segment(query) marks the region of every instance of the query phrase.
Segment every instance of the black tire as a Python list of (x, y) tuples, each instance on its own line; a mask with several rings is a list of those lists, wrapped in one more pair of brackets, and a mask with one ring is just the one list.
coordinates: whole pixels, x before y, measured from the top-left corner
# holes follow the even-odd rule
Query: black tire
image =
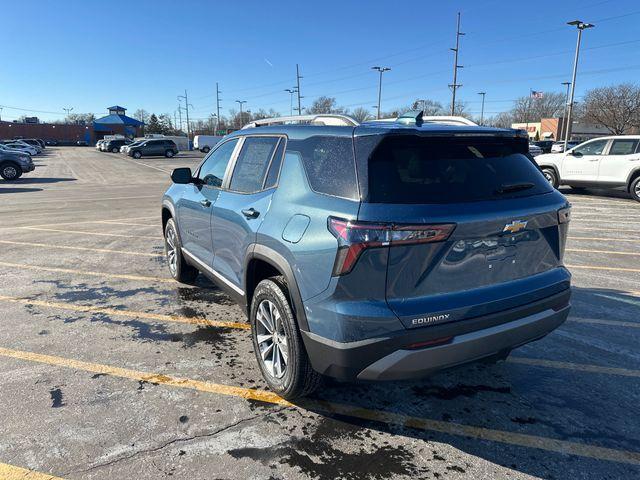
[(166, 150), (165, 153), (165, 157), (170, 158), (172, 158), (175, 154), (173, 150)]
[(0, 165), (0, 176), (5, 180), (9, 180), (9, 181), (18, 179), (21, 175), (22, 171), (19, 165), (13, 162), (5, 162)]
[(202, 149), (201, 148), (201, 152), (205, 153), (205, 154), (209, 152), (210, 151), (210, 147), (206, 146)]
[[(171, 275), (176, 281), (183, 283), (190, 284), (194, 282), (199, 273), (197, 269), (186, 262), (181, 252), (181, 243), (176, 225), (171, 217), (167, 222), (164, 232), (165, 248), (165, 253)], [(170, 253), (172, 250), (175, 255), (175, 267), (174, 267)]]
[(137, 159), (140, 159), (142, 156), (141, 152), (137, 151), (135, 151), (132, 156)]
[(631, 181), (629, 190), (631, 195), (633, 199), (639, 202), (640, 202), (640, 176), (635, 178), (635, 179)]
[[(292, 399), (309, 395), (319, 387), (323, 377), (312, 368), (301, 337), (294, 314), (290, 306), (288, 291), (283, 277), (273, 277), (262, 281), (256, 287), (252, 300), (250, 314), (250, 320), (254, 350), (261, 371), (270, 389), (285, 399)], [(258, 311), (261, 306), (268, 305), (267, 300), (276, 307), (280, 317), (280, 326), (286, 340), (287, 359), (284, 373), (278, 378), (263, 359), (261, 346), (258, 342), (259, 327), (264, 332), (264, 323), (258, 319)], [(276, 348), (272, 339), (272, 348), (274, 352)], [(268, 340), (263, 343), (262, 349), (266, 347)]]
[(557, 189), (559, 186), (559, 181), (558, 176), (556, 172), (553, 168), (542, 168), (542, 173), (543, 173), (545, 177), (553, 187)]
[(111, 151), (113, 153), (117, 153), (119, 152), (119, 148), (117, 147), (113, 147)]
[(571, 186), (571, 189), (576, 192), (584, 192), (586, 189), (586, 187), (578, 186)]

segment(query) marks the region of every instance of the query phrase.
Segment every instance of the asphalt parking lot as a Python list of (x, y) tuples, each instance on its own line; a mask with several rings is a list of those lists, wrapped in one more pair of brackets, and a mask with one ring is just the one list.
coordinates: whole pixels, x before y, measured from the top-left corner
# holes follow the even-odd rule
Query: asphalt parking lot
[(267, 392), (256, 364), (244, 315), (228, 298), (202, 277), (195, 288), (173, 282), (164, 263), (159, 201), (169, 182), (168, 173), (177, 166), (196, 166), (201, 156), (196, 153), (175, 157), (133, 159), (88, 148), (47, 148), (45, 156), (36, 157), (37, 170), (15, 182), (0, 182), (0, 478), (137, 479), (173, 477), (194, 479), (393, 478), (506, 478), (607, 479), (640, 477), (640, 349), (640, 205), (620, 193), (599, 191), (566, 192), (574, 207), (565, 262), (574, 274), (573, 310), (569, 320), (549, 337), (516, 350), (507, 362), (459, 367), (420, 382), (352, 385), (330, 383), (312, 398), (291, 404)]

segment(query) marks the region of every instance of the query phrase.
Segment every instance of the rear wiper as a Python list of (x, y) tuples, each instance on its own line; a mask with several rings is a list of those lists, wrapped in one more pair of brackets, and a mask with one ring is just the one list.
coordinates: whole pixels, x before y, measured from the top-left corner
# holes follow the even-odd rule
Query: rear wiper
[(534, 187), (535, 185), (534, 183), (526, 182), (525, 183), (503, 184), (494, 193), (500, 194), (509, 193), (529, 189)]

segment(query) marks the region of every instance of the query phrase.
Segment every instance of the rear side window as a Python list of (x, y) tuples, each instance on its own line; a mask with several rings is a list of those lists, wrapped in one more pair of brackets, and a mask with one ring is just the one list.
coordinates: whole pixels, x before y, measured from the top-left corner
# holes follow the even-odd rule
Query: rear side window
[(256, 192), (262, 190), (263, 183), (272, 158), (279, 142), (280, 138), (276, 137), (246, 137), (235, 165), (229, 188), (234, 191), (246, 193)]
[(264, 189), (275, 187), (277, 185), (279, 173), (283, 158), (284, 154), (284, 150), (286, 142), (284, 138), (282, 138), (279, 143), (276, 151), (271, 162), (267, 176), (264, 183)]
[(389, 136), (381, 141), (370, 157), (368, 165), (368, 180), (369, 202), (374, 203), (439, 204), (501, 199), (526, 196), (550, 192), (551, 188), (535, 164), (526, 155), (526, 145), (513, 139), (469, 137), (449, 138), (428, 138), (416, 136)]
[(638, 144), (638, 140), (632, 139), (621, 139), (617, 140), (614, 140), (610, 148), (609, 155), (626, 155), (633, 154), (636, 150)]
[(287, 153), (297, 154), (301, 159), (310, 185), (315, 192), (351, 199), (359, 199), (356, 178), (352, 138), (348, 137), (324, 136), (315, 136), (304, 140), (289, 140), (287, 147)]

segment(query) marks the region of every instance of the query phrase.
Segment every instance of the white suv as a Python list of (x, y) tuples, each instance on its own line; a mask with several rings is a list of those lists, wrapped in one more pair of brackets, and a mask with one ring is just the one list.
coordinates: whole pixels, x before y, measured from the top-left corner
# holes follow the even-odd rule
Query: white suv
[(556, 188), (561, 185), (568, 185), (574, 188), (596, 187), (601, 188), (614, 188), (625, 187), (635, 200), (640, 201), (640, 135), (636, 136), (616, 136), (596, 138), (585, 142), (570, 149), (565, 153), (553, 153), (536, 156), (535, 160), (541, 168), (548, 181)]

